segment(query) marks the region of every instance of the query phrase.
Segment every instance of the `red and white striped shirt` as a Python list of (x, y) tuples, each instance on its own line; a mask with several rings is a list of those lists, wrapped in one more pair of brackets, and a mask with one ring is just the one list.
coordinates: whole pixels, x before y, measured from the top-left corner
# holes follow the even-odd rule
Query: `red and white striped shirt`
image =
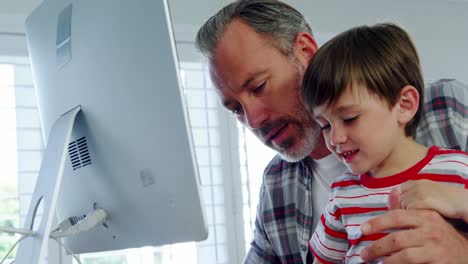
[(388, 195), (392, 189), (409, 180), (415, 180), (426, 179), (441, 182), (468, 189), (468, 153), (462, 151), (442, 149), (437, 147), (431, 147), (425, 158), (412, 167), (400, 173), (384, 178), (373, 178), (367, 174), (361, 175), (355, 175), (348, 172), (337, 179), (332, 185), (329, 202), (324, 211), (314, 233), (309, 242), (309, 246), (315, 257), (324, 263), (363, 263), (360, 253), (363, 248), (372, 242), (386, 235), (385, 233), (368, 236), (363, 236), (360, 229), (360, 225), (375, 216), (384, 214), (388, 209)]

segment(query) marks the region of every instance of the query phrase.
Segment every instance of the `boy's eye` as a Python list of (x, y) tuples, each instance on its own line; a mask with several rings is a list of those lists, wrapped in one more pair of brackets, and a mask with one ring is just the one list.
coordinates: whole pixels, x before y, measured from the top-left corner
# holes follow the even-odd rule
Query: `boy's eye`
[(330, 125), (328, 124), (322, 124), (324, 125), (320, 125), (320, 127), (322, 131), (330, 129)]
[(331, 127), (329, 122), (325, 120), (324, 119), (319, 117), (315, 119), (316, 123), (316, 125), (317, 123), (322, 131), (330, 128)]
[(350, 124), (354, 122), (358, 117), (359, 116), (352, 116), (354, 117), (346, 118), (343, 120), (345, 124)]

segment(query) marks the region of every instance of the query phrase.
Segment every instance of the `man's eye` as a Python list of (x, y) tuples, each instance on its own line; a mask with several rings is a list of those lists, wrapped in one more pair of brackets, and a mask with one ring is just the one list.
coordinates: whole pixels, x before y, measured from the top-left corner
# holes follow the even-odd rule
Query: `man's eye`
[(232, 109), (231, 108), (231, 112), (235, 115), (238, 116), (242, 114), (242, 108), (239, 106), (236, 107)]
[(253, 93), (257, 95), (261, 93), (264, 89), (266, 85), (266, 81), (263, 81), (261, 84), (256, 87), (255, 88), (253, 91)]

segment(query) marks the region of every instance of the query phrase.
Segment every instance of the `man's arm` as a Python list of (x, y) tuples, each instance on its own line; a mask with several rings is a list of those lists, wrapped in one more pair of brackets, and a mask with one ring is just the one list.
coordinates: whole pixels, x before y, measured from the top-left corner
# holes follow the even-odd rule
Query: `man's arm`
[(263, 219), (262, 217), (264, 208), (265, 196), (265, 187), (263, 183), (260, 192), (260, 197), (259, 204), (257, 208), (257, 214), (255, 223), (254, 238), (252, 242), (251, 241), (251, 246), (243, 262), (245, 264), (258, 264), (281, 263), (280, 259), (277, 257), (273, 247), (266, 234), (264, 228)]
[(270, 255), (264, 247), (259, 246), (259, 245), (255, 239), (251, 242), (251, 246), (243, 262), (245, 264), (257, 264), (282, 263), (276, 255)]
[[(450, 202), (464, 201), (467, 194), (467, 190), (462, 188), (456, 187), (441, 183), (437, 183), (429, 181), (416, 181), (414, 182), (407, 182), (408, 186), (402, 186), (402, 193), (395, 189), (390, 193), (389, 202), (390, 209), (395, 209), (387, 214), (373, 219), (369, 221), (361, 227), (364, 234), (369, 234), (397, 228), (405, 228), (403, 230), (392, 233), (374, 243), (360, 253), (364, 260), (370, 260), (384, 256), (384, 263), (464, 263), (466, 259), (466, 253), (468, 249), (468, 238), (467, 233), (463, 233), (458, 231), (435, 211), (431, 210), (424, 210), (424, 208), (433, 208), (437, 201), (430, 202), (429, 207), (423, 207), (411, 210), (412, 209), (402, 210), (401, 207), (405, 189), (409, 188), (413, 190), (417, 184), (425, 183), (434, 185), (438, 189), (430, 190), (430, 198), (445, 192), (439, 188), (454, 188), (456, 189), (446, 189), (451, 193), (445, 193), (445, 197), (439, 199), (444, 200), (449, 198), (454, 195), (460, 197), (451, 197), (455, 199)], [(458, 213), (446, 215), (447, 216), (464, 218), (465, 208), (463, 204), (463, 209)], [(454, 205), (448, 202), (442, 210), (455, 209)]]
[[(444, 217), (452, 219), (460, 219), (468, 223), (468, 195), (468, 190), (460, 187), (445, 183), (437, 182), (429, 180), (419, 180), (415, 181), (409, 181), (404, 183), (398, 188), (392, 190), (389, 196), (390, 208), (413, 209), (428, 209), (436, 211)], [(467, 180), (464, 181), (468, 184)]]

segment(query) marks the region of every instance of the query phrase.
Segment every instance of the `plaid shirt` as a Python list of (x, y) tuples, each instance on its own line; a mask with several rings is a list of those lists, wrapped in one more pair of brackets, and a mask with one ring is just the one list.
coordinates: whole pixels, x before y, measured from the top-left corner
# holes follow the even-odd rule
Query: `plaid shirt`
[[(265, 169), (255, 225), (254, 237), (251, 247), (244, 260), (245, 264), (278, 263), (305, 263), (308, 255), (308, 242), (313, 232), (313, 217), (321, 217), (313, 215), (311, 185), (313, 174), (313, 161), (308, 157), (301, 161), (293, 163), (287, 162), (276, 156)], [(468, 134), (468, 86), (455, 80), (438, 80), (427, 85), (425, 97), (424, 114), (418, 128), (417, 141), (428, 146), (434, 145), (447, 148), (468, 150), (467, 140)]]

